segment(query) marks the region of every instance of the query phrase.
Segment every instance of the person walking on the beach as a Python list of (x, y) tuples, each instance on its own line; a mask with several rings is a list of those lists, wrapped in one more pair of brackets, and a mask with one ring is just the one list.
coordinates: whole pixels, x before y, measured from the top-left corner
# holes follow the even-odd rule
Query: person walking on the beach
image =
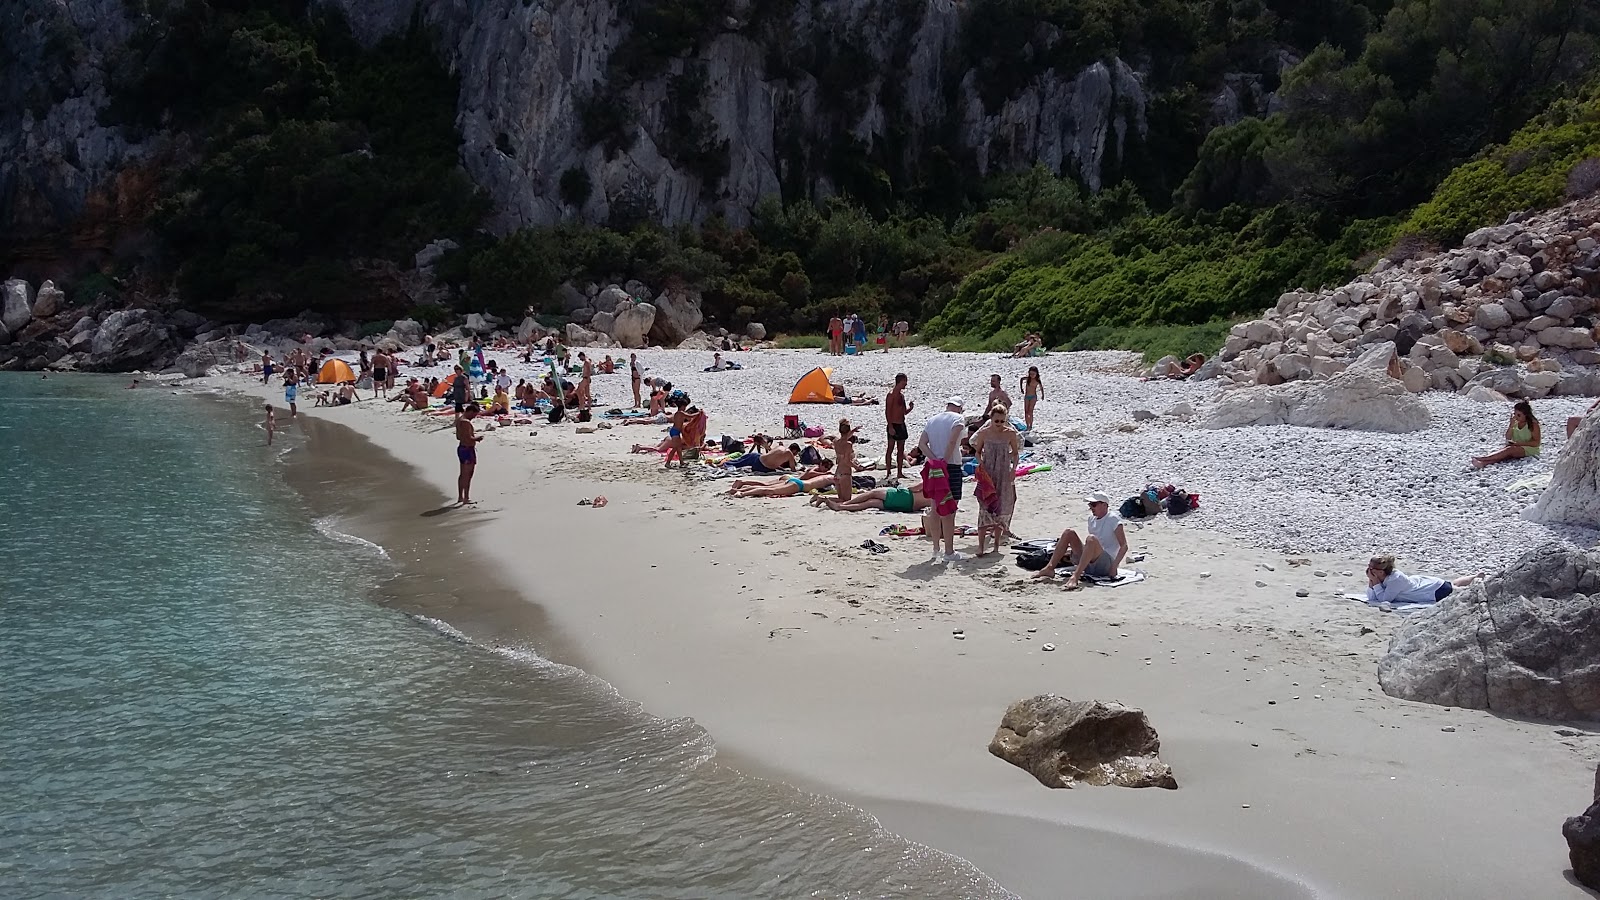
[[(934, 543), (933, 563), (965, 560), (965, 555), (956, 553), (953, 548), (956, 515), (961, 497), (961, 440), (964, 435), (963, 402), (960, 396), (952, 396), (946, 400), (945, 410), (930, 417), (925, 424), (919, 447), (927, 461), (923, 470), (923, 493), (934, 506), (926, 517), (928, 538)], [(945, 550), (940, 553), (940, 540)]]
[(1044, 394), (1040, 372), (1037, 366), (1030, 366), (1026, 376), (1019, 382), (1024, 399), (1024, 421), (1027, 431), (1031, 434), (1033, 430), (1034, 414), (1037, 401), (1043, 398)]
[(478, 436), (472, 423), (477, 413), (477, 405), (468, 406), (455, 420), (456, 436), (458, 440), (457, 455), (460, 466), (460, 473), (458, 479), (458, 505), (468, 505), (473, 502), (470, 498), (470, 487), (477, 461), (476, 445), (482, 441), (482, 437)]
[(1119, 516), (1109, 511), (1110, 497), (1102, 492), (1095, 492), (1085, 498), (1091, 510), (1086, 529), (1087, 538), (1080, 538), (1076, 531), (1069, 528), (1062, 533), (1047, 565), (1036, 574), (1034, 578), (1049, 579), (1054, 577), (1057, 568), (1070, 552), (1077, 560), (1076, 567), (1064, 586), (1067, 591), (1080, 588), (1080, 579), (1085, 575), (1114, 580), (1118, 577), (1119, 566), (1127, 551), (1127, 542), (1123, 525)]
[(449, 391), (449, 398), (458, 417), (468, 404), (470, 389), (465, 371), (459, 364), (454, 367), (453, 379), (450, 384)]
[(270, 352), (263, 351), (261, 367), (263, 375), (263, 384), (268, 384), (273, 373), (273, 362)]
[(888, 444), (885, 456), (885, 472), (896, 471), (896, 478), (904, 479), (905, 443), (908, 438), (906, 417), (914, 409), (914, 402), (908, 402), (903, 392), (908, 380), (906, 373), (900, 373), (895, 376), (893, 388), (886, 397), (884, 404), (887, 427)]
[(843, 353), (843, 321), (836, 315), (831, 318), (828, 325), (829, 345), (829, 354), (837, 356)]
[(282, 378), (286, 403), (290, 408), (292, 420), (297, 416), (297, 395), (299, 383), (299, 377), (296, 369), (292, 366), (285, 369)]
[(643, 373), (643, 368), (639, 362), (636, 353), (629, 353), (629, 363), (631, 386), (634, 400), (632, 409), (638, 409), (641, 405), (641, 389)]
[(271, 404), (265, 404), (265, 417), (264, 426), (267, 437), (267, 445), (272, 446), (276, 427), (275, 413)]

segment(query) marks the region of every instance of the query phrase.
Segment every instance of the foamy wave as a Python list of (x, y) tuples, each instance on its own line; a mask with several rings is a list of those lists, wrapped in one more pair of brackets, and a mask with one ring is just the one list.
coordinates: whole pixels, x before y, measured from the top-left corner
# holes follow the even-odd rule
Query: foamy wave
[(438, 619), (418, 614), (408, 614), (410, 618), (451, 639), (464, 643), (470, 644), (474, 643), (466, 634), (448, 623)]
[(357, 536), (343, 532), (334, 527), (334, 519), (330, 517), (325, 517), (313, 521), (314, 528), (324, 536), (340, 542), (363, 547), (375, 552), (378, 556), (386, 560), (390, 558), (386, 550), (380, 545)]

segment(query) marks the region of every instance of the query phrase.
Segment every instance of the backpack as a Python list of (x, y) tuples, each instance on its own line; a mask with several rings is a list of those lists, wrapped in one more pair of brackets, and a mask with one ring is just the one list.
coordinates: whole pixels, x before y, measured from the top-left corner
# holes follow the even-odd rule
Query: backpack
[(744, 452), (745, 448), (742, 442), (727, 435), (722, 435), (720, 442), (721, 450), (725, 453), (732, 454)]
[(1118, 511), (1119, 516), (1125, 520), (1143, 518), (1150, 514), (1146, 512), (1141, 496), (1134, 496), (1123, 501)]
[(1026, 541), (1012, 546), (1012, 550), (1016, 552), (1016, 564), (1021, 568), (1031, 571), (1037, 571), (1042, 570), (1049, 560), (1054, 551), (1056, 543), (1056, 539), (1043, 539)]
[(564, 407), (560, 405), (554, 405), (548, 415), (548, 423), (555, 424), (561, 422), (564, 417), (565, 411)]
[(802, 449), (799, 459), (803, 465), (814, 465), (821, 461), (822, 457), (821, 453), (814, 447), (807, 446)]

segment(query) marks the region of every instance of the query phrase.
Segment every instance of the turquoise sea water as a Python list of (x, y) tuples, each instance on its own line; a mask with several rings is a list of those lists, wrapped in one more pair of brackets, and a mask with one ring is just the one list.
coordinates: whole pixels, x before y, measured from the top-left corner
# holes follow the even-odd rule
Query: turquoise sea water
[(124, 388), (123, 380), (0, 374), (0, 560), (1, 781), (7, 792), (0, 822), (0, 896), (549, 897), (985, 897), (1004, 893), (968, 865), (895, 838), (853, 808), (721, 767), (707, 735), (694, 722), (656, 720), (580, 672), (544, 661), (528, 650), (484, 648), (453, 635), (451, 627), (384, 605), (400, 583), (410, 591), (451, 589), (392, 561), (378, 547), (340, 536), (325, 509), (346, 501), (337, 482), (320, 481), (315, 505), (287, 485), (285, 468), (317, 466), (316, 449), (292, 428), (267, 449), (254, 411), (236, 403)]

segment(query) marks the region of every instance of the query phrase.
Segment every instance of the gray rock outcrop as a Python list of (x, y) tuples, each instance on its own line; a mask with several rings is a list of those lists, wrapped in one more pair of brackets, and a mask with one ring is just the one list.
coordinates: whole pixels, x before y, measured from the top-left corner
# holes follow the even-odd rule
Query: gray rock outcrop
[(101, 322), (91, 342), (91, 359), (83, 368), (99, 371), (125, 371), (148, 365), (177, 350), (177, 340), (173, 329), (161, 321), (158, 313), (145, 309), (114, 311)]
[(1077, 784), (1177, 788), (1171, 768), (1159, 759), (1160, 739), (1142, 711), (1115, 703), (1070, 700), (1056, 695), (1040, 695), (1011, 704), (989, 746), (990, 753), (1029, 772), (1048, 788), (1070, 788)]
[(1202, 424), (1210, 429), (1266, 425), (1287, 425), (1399, 433), (1421, 430), (1431, 424), (1431, 413), (1419, 399), (1409, 394), (1404, 382), (1393, 378), (1386, 370), (1395, 353), (1392, 343), (1372, 347), (1346, 369), (1323, 380), (1308, 380), (1233, 389), (1218, 401)]
[(1600, 720), (1600, 558), (1600, 552), (1551, 543), (1526, 554), (1501, 573), (1456, 592), (1432, 608), (1412, 615), (1395, 633), (1377, 669), (1384, 692), (1401, 699), (1486, 710), (1504, 714), (1558, 720)]
[(763, 324), (755, 322), (751, 322), (746, 325), (745, 334), (749, 339), (757, 341), (764, 341), (767, 337), (767, 330)]
[(1569, 858), (1575, 879), (1592, 889), (1600, 890), (1600, 767), (1596, 768), (1594, 800), (1584, 813), (1566, 820), (1561, 831), (1569, 846)]
[(701, 307), (702, 300), (699, 291), (669, 288), (662, 291), (653, 304), (656, 311), (649, 333), (650, 339), (663, 346), (675, 346), (681, 343), (699, 328), (704, 319)]
[(56, 287), (53, 281), (47, 280), (40, 285), (32, 305), (32, 315), (38, 319), (44, 319), (52, 317), (63, 309), (65, 300), (63, 292)]
[(1554, 467), (1551, 480), (1534, 504), (1522, 512), (1523, 517), (1531, 521), (1554, 525), (1563, 524), (1600, 528), (1600, 417), (1587, 416), (1561, 451)]

